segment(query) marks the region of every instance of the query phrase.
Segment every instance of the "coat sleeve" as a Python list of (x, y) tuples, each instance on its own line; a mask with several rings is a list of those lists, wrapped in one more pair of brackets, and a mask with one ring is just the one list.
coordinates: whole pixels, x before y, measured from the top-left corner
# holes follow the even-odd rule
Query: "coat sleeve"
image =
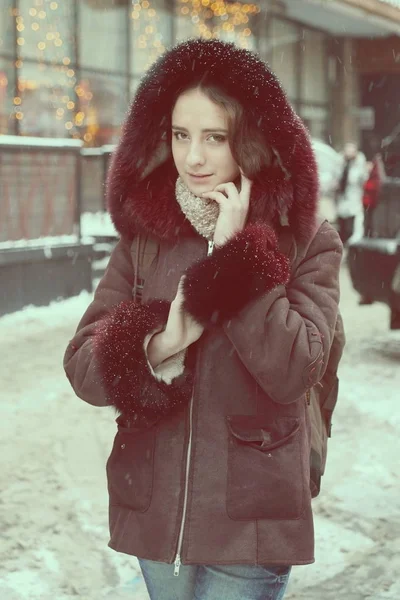
[[(334, 334), (339, 298), (339, 275), (342, 253), (342, 244), (337, 233), (328, 223), (323, 223), (310, 245), (306, 255), (288, 281), (285, 259), (275, 248), (254, 244), (250, 238), (245, 248), (249, 261), (244, 272), (243, 257), (236, 261), (236, 272), (232, 269), (230, 286), (225, 279), (223, 285), (218, 287), (219, 273), (223, 271), (227, 277), (226, 261), (222, 255), (216, 256), (224, 247), (216, 251), (214, 258), (214, 270), (208, 269), (208, 288), (204, 278), (205, 265), (198, 265), (186, 280), (188, 298), (186, 306), (195, 318), (204, 322), (204, 302), (198, 301), (196, 292), (201, 293), (200, 282), (203, 288), (212, 291), (211, 296), (217, 298), (217, 314), (221, 316), (220, 307), (226, 300), (243, 298), (234, 311), (223, 315), (220, 323), (246, 368), (272, 400), (279, 403), (288, 403), (296, 401), (310, 388), (321, 380), (325, 371)], [(216, 313), (210, 309), (208, 315), (208, 326)], [(251, 296), (245, 297), (242, 286), (251, 291)], [(226, 244), (237, 245), (237, 239)], [(265, 276), (268, 270), (271, 277)]]
[[(187, 366), (185, 357), (180, 356), (174, 361), (168, 360), (165, 379), (163, 375), (163, 368), (153, 370), (147, 359), (146, 350), (150, 337), (164, 328), (169, 312), (169, 302), (157, 301), (142, 305), (133, 301), (132, 294), (134, 275), (129, 243), (120, 239), (112, 254), (105, 274), (99, 284), (93, 300), (80, 322), (75, 335), (68, 345), (64, 358), (64, 370), (77, 396), (91, 404), (99, 406), (113, 405), (119, 413), (132, 423), (149, 425), (181, 408), (190, 398), (192, 382), (192, 372)], [(172, 375), (171, 362), (177, 365)]]

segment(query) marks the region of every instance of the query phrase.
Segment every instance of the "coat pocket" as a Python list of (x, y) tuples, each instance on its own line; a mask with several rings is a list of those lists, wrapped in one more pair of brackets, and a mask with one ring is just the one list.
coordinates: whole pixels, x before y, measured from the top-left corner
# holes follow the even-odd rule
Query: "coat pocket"
[(115, 437), (113, 447), (106, 466), (110, 504), (125, 506), (139, 512), (145, 512), (150, 506), (153, 488), (154, 455), (155, 441), (155, 427), (145, 430), (139, 430), (135, 428), (127, 428), (118, 423), (118, 431)]
[(299, 418), (284, 417), (271, 422), (264, 421), (258, 416), (235, 415), (227, 417), (228, 429), (228, 445), (227, 513), (234, 520), (273, 519), (299, 519), (303, 511), (304, 489), (304, 479), (302, 466), (300, 436), (300, 422)]

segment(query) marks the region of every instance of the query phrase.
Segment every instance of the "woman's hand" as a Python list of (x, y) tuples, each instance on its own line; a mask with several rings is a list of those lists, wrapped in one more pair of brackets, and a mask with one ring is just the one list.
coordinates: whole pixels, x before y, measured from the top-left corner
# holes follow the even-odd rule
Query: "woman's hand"
[(182, 277), (179, 283), (176, 298), (172, 301), (166, 326), (164, 330), (152, 337), (147, 348), (147, 356), (149, 361), (154, 369), (165, 360), (170, 357), (179, 352), (198, 340), (205, 329), (200, 325), (186, 312), (182, 309), (183, 297), (183, 285), (184, 277)]
[(214, 242), (217, 246), (221, 246), (243, 229), (246, 223), (249, 209), (250, 197), (252, 183), (241, 170), (241, 186), (240, 193), (234, 183), (227, 183), (219, 185), (212, 191), (201, 195), (211, 199), (219, 204), (220, 211), (214, 235)]

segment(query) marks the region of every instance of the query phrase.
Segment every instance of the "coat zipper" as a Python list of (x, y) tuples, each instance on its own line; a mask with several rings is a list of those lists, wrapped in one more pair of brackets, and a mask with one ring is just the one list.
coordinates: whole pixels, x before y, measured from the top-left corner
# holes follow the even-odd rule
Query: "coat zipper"
[(190, 469), (191, 453), (192, 444), (193, 422), (193, 394), (190, 401), (189, 422), (189, 438), (187, 451), (185, 480), (184, 499), (183, 511), (181, 524), (178, 542), (177, 552), (175, 560), (174, 576), (179, 576), (179, 574), (181, 563), (181, 553), (183, 540), (183, 536), (186, 519), (188, 498), (189, 474)]
[[(182, 518), (178, 541), (177, 552), (174, 563), (174, 576), (178, 578), (181, 565), (181, 554), (183, 541), (183, 537), (186, 520), (187, 512), (188, 498), (189, 476), (191, 460), (192, 439), (193, 431), (193, 401), (194, 391), (193, 391), (190, 403), (189, 416), (189, 436), (186, 459), (185, 485), (184, 492), (184, 500)], [(209, 256), (213, 253), (214, 247), (214, 241), (209, 240), (208, 245), (207, 256)]]

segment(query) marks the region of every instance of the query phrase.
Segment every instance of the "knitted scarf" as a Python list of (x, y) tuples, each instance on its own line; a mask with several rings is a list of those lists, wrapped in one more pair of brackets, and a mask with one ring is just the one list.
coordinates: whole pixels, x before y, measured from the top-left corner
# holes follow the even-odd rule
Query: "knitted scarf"
[(216, 224), (219, 214), (219, 205), (215, 202), (211, 200), (198, 197), (189, 190), (180, 177), (177, 180), (175, 189), (176, 195), (176, 199), (182, 211), (188, 220), (197, 232), (208, 240), (212, 240), (214, 235)]

